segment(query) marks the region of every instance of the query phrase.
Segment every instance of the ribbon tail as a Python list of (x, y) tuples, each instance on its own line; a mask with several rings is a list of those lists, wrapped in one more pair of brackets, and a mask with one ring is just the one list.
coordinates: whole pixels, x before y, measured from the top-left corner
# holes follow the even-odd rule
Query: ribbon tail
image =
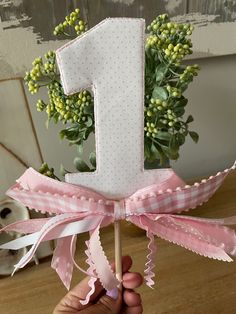
[(89, 249), (91, 256), (91, 260), (95, 266), (96, 268), (96, 272), (100, 281), (102, 285), (107, 291), (115, 289), (120, 283), (113, 272), (106, 256), (103, 250), (100, 240), (100, 236), (99, 232), (100, 228), (100, 224), (95, 230), (91, 232), (91, 234), (89, 242)]
[[(94, 218), (88, 217), (84, 218), (80, 215), (68, 214), (63, 214), (54, 217), (47, 221), (43, 226), (40, 231), (29, 234), (16, 239), (1, 245), (0, 244), (0, 249), (4, 249), (17, 250), (27, 246), (33, 245), (37, 242), (39, 237), (41, 237), (40, 242), (52, 240), (59, 238), (63, 238), (69, 236), (85, 232), (92, 230), (97, 227), (100, 222), (101, 218), (99, 216)], [(43, 229), (45, 232), (45, 228), (47, 231), (45, 235), (41, 235)], [(48, 227), (52, 228), (49, 231)], [(22, 230), (23, 234), (24, 232), (23, 228)], [(27, 222), (30, 223), (30, 221)]]
[(16, 232), (22, 234), (28, 234), (36, 232), (40, 230), (46, 222), (47, 222), (52, 218), (41, 218), (37, 219), (30, 219), (25, 220), (17, 221), (8, 225), (7, 225), (1, 229), (0, 228), (0, 233), (3, 232)]
[[(179, 229), (179, 227), (186, 232), (192, 234), (198, 238), (198, 239), (203, 241), (216, 247), (219, 249), (223, 249), (224, 253), (234, 256), (236, 255), (236, 234), (234, 230), (225, 226), (228, 225), (235, 224), (235, 216), (221, 219), (208, 219), (192, 217), (184, 216), (172, 216), (172, 220), (174, 217), (174, 223)], [(232, 262), (232, 260), (227, 254), (227, 260)]]
[[(34, 243), (31, 248), (21, 259), (15, 266), (15, 269), (13, 273), (14, 275), (14, 273), (17, 269), (22, 268), (31, 260), (37, 249), (40, 244), (43, 240), (50, 232), (50, 231), (54, 229), (61, 224), (64, 223), (66, 218), (68, 218), (67, 215), (68, 214), (64, 214), (64, 215), (57, 216), (50, 219), (43, 227), (40, 232), (38, 232), (37, 236)], [(70, 217), (69, 217), (70, 220), (72, 218)], [(24, 237), (25, 238), (28, 236)], [(22, 239), (17, 239), (20, 240)]]
[(136, 223), (138, 225), (142, 228), (142, 224), (148, 226), (153, 233), (159, 237), (168, 241), (174, 243), (203, 256), (219, 260), (231, 262), (232, 258), (227, 254), (235, 255), (236, 241), (236, 237), (234, 231), (224, 226), (208, 223), (210, 222), (197, 221), (194, 216), (192, 221), (190, 216), (187, 221), (186, 219), (181, 220), (181, 218), (170, 216), (172, 215), (165, 215), (154, 221), (147, 217), (143, 216), (138, 217)]
[[(57, 245), (53, 255), (51, 266), (57, 273), (63, 283), (67, 289), (68, 290), (70, 289), (71, 279), (72, 279), (73, 267), (73, 259), (71, 254), (73, 254), (74, 256), (75, 250), (76, 240), (76, 236), (70, 236), (58, 239), (57, 240)], [(70, 249), (72, 245), (72, 253)]]
[[(40, 232), (29, 235), (10, 242), (4, 245), (0, 246), (0, 248), (11, 248), (11, 242), (15, 245), (21, 245), (23, 241), (23, 243), (33, 244), (30, 250), (22, 258), (17, 265), (15, 265), (16, 269), (24, 267), (32, 258), (34, 254), (40, 243), (46, 240), (56, 239), (57, 238), (61, 238), (72, 235), (88, 231), (95, 228), (99, 223), (101, 219), (100, 217), (89, 218), (81, 219), (80, 215), (68, 214), (61, 214), (50, 219), (43, 227)], [(27, 238), (32, 237), (28, 240)]]
[(147, 286), (153, 289), (153, 285), (155, 284), (154, 280), (155, 274), (153, 270), (155, 266), (154, 258), (155, 260), (156, 246), (155, 241), (154, 234), (151, 229), (150, 229), (148, 224), (146, 224), (142, 221), (140, 221), (139, 217), (135, 216), (131, 216), (128, 220), (129, 220), (140, 228), (146, 231), (146, 235), (149, 240), (148, 247), (149, 252), (147, 255), (147, 261), (145, 264), (144, 274), (145, 274), (144, 278)]
[[(84, 251), (87, 256), (86, 262), (89, 266), (86, 272), (73, 260), (75, 266), (81, 271), (87, 274), (90, 278), (88, 282), (88, 287), (89, 285), (90, 289), (85, 299), (80, 301), (81, 305), (86, 305), (89, 303), (90, 299), (93, 294), (95, 290), (95, 284), (98, 278), (98, 276), (96, 270), (96, 265), (97, 261), (93, 260), (90, 247), (91, 245), (91, 237), (90, 240), (86, 241), (85, 243), (87, 247), (88, 248)], [(98, 228), (106, 226), (110, 224), (111, 222), (111, 218), (107, 217), (103, 217), (100, 222), (100, 226)], [(102, 247), (100, 247), (101, 253), (102, 255), (103, 252)], [(94, 231), (90, 231), (90, 235), (92, 235)], [(99, 245), (101, 245), (99, 240), (98, 246)], [(104, 257), (106, 258), (105, 254)], [(109, 268), (106, 269), (108, 269), (109, 272)], [(108, 266), (109, 267), (109, 263)]]
[(153, 271), (153, 270), (155, 266), (154, 257), (155, 259), (156, 248), (154, 236), (152, 232), (150, 232), (147, 228), (146, 233), (146, 234), (149, 239), (148, 250), (149, 248), (149, 253), (147, 256), (147, 261), (145, 265), (145, 271), (144, 269), (145, 276), (144, 276), (146, 283), (147, 286), (153, 289), (153, 285), (155, 284), (154, 280), (155, 274)]
[(92, 274), (94, 274), (94, 276), (91, 276), (88, 282), (88, 286), (90, 287), (90, 290), (87, 295), (85, 299), (80, 301), (81, 304), (83, 305), (87, 305), (89, 302), (91, 297), (95, 291), (95, 283), (97, 280), (96, 269), (95, 264), (94, 264), (92, 259), (90, 250), (89, 245), (90, 245), (90, 241), (86, 241), (85, 243), (87, 247), (86, 251), (85, 249), (85, 254), (87, 255), (87, 259), (86, 262), (89, 266), (87, 271)]

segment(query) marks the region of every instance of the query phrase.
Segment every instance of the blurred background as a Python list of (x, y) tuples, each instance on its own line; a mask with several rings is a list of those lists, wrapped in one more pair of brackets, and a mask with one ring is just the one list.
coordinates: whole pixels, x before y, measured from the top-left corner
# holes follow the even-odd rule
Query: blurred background
[[(167, 13), (176, 21), (187, 21), (193, 23), (195, 27), (193, 37), (194, 53), (188, 63), (198, 63), (201, 67), (201, 72), (185, 94), (189, 101), (186, 114), (192, 114), (195, 119), (191, 128), (199, 133), (200, 139), (197, 145), (189, 139), (182, 149), (180, 159), (176, 162), (172, 162), (173, 167), (182, 178), (187, 179), (213, 174), (231, 165), (236, 155), (236, 143), (235, 139), (236, 129), (236, 95), (236, 1), (201, 0), (197, 1), (185, 0), (83, 0), (79, 1), (65, 0), (0, 0), (0, 154), (0, 199), (4, 199), (4, 194), (7, 189), (22, 173), (29, 165), (37, 169), (44, 160), (59, 173), (60, 164), (73, 171), (73, 160), (76, 155), (75, 149), (59, 139), (58, 133), (62, 126), (50, 124), (48, 131), (45, 125), (46, 113), (38, 113), (35, 107), (37, 99), (47, 97), (44, 95), (30, 96), (22, 80), (26, 70), (31, 69), (31, 62), (38, 56), (42, 56), (49, 50), (53, 50), (65, 43), (65, 39), (60, 40), (53, 35), (53, 28), (63, 20), (65, 16), (77, 7), (81, 8), (81, 14), (91, 27), (106, 17), (124, 16), (145, 18), (147, 23), (153, 20), (158, 14)], [(84, 153), (92, 150), (94, 139), (90, 138)]]

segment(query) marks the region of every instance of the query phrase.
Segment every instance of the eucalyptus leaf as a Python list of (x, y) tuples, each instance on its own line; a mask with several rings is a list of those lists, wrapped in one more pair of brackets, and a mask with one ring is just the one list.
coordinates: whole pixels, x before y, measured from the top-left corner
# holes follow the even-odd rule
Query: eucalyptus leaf
[(93, 121), (91, 117), (89, 115), (87, 118), (87, 122), (86, 120), (85, 124), (87, 127), (91, 127), (93, 125)]
[(150, 149), (152, 156), (152, 158), (153, 160), (161, 158), (160, 157), (160, 155), (158, 150), (155, 144), (152, 142), (151, 149)]
[(175, 135), (174, 133), (171, 137), (171, 139), (169, 145), (170, 150), (173, 154), (179, 150), (179, 144), (176, 136)]
[(151, 155), (150, 149), (151, 145), (151, 142), (147, 141), (149, 142), (145, 141), (144, 144), (144, 153), (145, 159), (149, 160)]
[(60, 139), (64, 139), (65, 135), (65, 130), (61, 130), (59, 133)]
[(186, 121), (187, 124), (193, 122), (194, 120), (193, 116), (191, 115), (189, 115)]
[(169, 141), (171, 137), (171, 134), (167, 132), (162, 131), (158, 131), (157, 136), (156, 134), (156, 138), (157, 138), (161, 140)]
[(81, 143), (80, 139), (75, 139), (77, 140), (69, 140), (69, 146), (76, 145), (80, 145), (80, 141)]
[(61, 130), (59, 134), (61, 139), (65, 138), (70, 141), (76, 141), (78, 140), (79, 132), (79, 125), (74, 125), (70, 127), (65, 129)]
[(199, 139), (199, 135), (195, 132), (194, 131), (190, 131), (189, 134), (192, 139), (195, 143), (197, 143)]
[(182, 93), (187, 90), (188, 86), (188, 83), (183, 83), (180, 85), (180, 89)]
[(150, 50), (151, 54), (152, 57), (156, 55), (156, 49), (151, 48)]
[(169, 147), (161, 146), (162, 149), (164, 153), (167, 157), (168, 158), (174, 160), (178, 159), (179, 155), (178, 150), (174, 149), (170, 149)]
[(87, 139), (91, 132), (92, 134), (93, 130), (92, 128), (89, 128), (85, 130), (83, 134), (83, 140), (87, 140)]
[(185, 142), (185, 136), (181, 133), (177, 133), (175, 136), (179, 146), (183, 145)]
[(167, 90), (163, 87), (157, 86), (157, 84), (154, 88), (152, 95), (152, 98), (164, 100), (167, 100), (168, 96), (168, 94)]
[(83, 111), (84, 111), (85, 114), (88, 114), (93, 115), (94, 113), (94, 109), (92, 105), (88, 105), (90, 106), (85, 106)]
[(175, 130), (178, 131), (181, 129), (181, 123), (180, 122), (176, 122), (174, 125)]
[(59, 117), (59, 113), (57, 112), (55, 115), (54, 113), (53, 120), (56, 125), (58, 122)]
[(177, 107), (173, 109), (174, 112), (177, 117), (182, 117), (184, 115), (185, 111), (186, 110), (182, 107)]
[(187, 99), (183, 97), (183, 98), (174, 103), (174, 107), (185, 107), (187, 105), (188, 101)]
[(77, 147), (77, 153), (80, 155), (84, 154), (83, 153), (83, 144), (81, 143), (82, 144), (78, 144)]
[(171, 156), (174, 156), (175, 158), (174, 154), (172, 154), (169, 148), (170, 147), (168, 147), (161, 145), (160, 149), (159, 147), (159, 152), (161, 165), (163, 165), (167, 164), (169, 159), (176, 159)]
[(91, 164), (95, 169), (96, 167), (96, 153), (95, 152), (91, 152), (89, 156), (89, 160)]
[(76, 157), (74, 160), (74, 164), (76, 168), (79, 172), (90, 172), (90, 168), (89, 167), (80, 157)]
[(166, 69), (166, 65), (164, 64), (159, 64), (156, 68), (155, 72), (155, 76), (156, 82), (162, 81), (165, 76)]

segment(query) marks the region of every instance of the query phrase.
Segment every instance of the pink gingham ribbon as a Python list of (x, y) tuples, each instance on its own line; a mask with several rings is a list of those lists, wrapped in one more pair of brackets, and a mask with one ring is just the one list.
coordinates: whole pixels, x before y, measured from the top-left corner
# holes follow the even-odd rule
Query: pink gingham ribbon
[[(171, 169), (169, 179), (157, 185), (153, 185), (139, 190), (132, 195), (119, 201), (107, 199), (103, 196), (93, 191), (83, 187), (57, 181), (42, 175), (30, 168), (18, 179), (16, 184), (7, 191), (7, 195), (20, 202), (31, 209), (54, 215), (50, 218), (36, 219), (16, 222), (5, 227), (0, 231), (15, 231), (27, 235), (2, 245), (0, 249), (6, 249), (17, 250), (26, 246), (32, 245), (29, 251), (15, 266), (15, 270), (24, 267), (32, 258), (41, 242), (56, 239), (57, 244), (52, 261), (52, 266), (57, 272), (65, 286), (69, 289), (74, 265), (82, 271), (91, 276), (90, 283), (91, 290), (86, 299), (82, 302), (86, 304), (94, 290), (94, 284), (98, 277), (104, 288), (109, 291), (117, 287), (119, 283), (109, 264), (101, 245), (99, 232), (101, 228), (110, 224), (119, 219), (124, 219), (145, 230), (149, 240), (147, 261), (145, 265), (145, 275), (146, 283), (150, 288), (154, 284), (153, 277), (154, 260), (155, 250), (154, 235), (182, 246), (194, 252), (207, 257), (225, 261), (233, 261), (229, 255), (236, 256), (236, 236), (234, 231), (226, 226), (236, 224), (236, 216), (222, 219), (211, 219), (192, 217), (178, 214), (184, 211), (195, 208), (208, 200), (220, 186), (230, 170), (235, 169), (235, 163), (231, 168), (191, 186), (186, 185)], [(86, 231), (90, 231), (90, 239), (86, 242), (87, 248), (85, 252), (87, 256), (88, 270), (84, 271), (76, 263), (74, 259), (76, 236)]]

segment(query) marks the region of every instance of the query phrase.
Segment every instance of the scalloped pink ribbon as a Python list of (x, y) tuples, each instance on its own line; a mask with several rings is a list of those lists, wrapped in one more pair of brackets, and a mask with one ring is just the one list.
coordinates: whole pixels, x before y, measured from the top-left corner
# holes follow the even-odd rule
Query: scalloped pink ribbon
[[(207, 257), (230, 262), (232, 258), (228, 255), (236, 256), (236, 236), (235, 231), (225, 226), (236, 224), (236, 216), (222, 219), (210, 219), (193, 217), (177, 214), (200, 205), (208, 200), (220, 186), (230, 170), (235, 169), (235, 163), (231, 168), (191, 186), (186, 185), (171, 169), (169, 179), (161, 183), (144, 188), (139, 190), (132, 195), (119, 201), (107, 199), (103, 196), (89, 189), (54, 180), (42, 175), (30, 168), (18, 179), (16, 184), (7, 191), (7, 195), (27, 206), (43, 213), (56, 214), (55, 217), (21, 221), (10, 224), (0, 231), (15, 231), (27, 235), (2, 245), (0, 249), (6, 249), (17, 250), (26, 246), (32, 245), (29, 251), (15, 266), (15, 270), (22, 268), (31, 260), (41, 242), (56, 239), (57, 245), (53, 255), (52, 266), (57, 272), (65, 286), (69, 289), (74, 265), (83, 272), (91, 276), (89, 283), (91, 290), (82, 304), (87, 304), (94, 290), (94, 284), (98, 278), (107, 291), (113, 290), (120, 284), (111, 268), (101, 245), (99, 232), (100, 228), (108, 225), (119, 219), (124, 219), (145, 230), (149, 239), (147, 261), (145, 265), (145, 278), (147, 286), (152, 287), (154, 283), (154, 260), (155, 250), (154, 235), (182, 246), (194, 252)], [(86, 252), (89, 269), (85, 271), (74, 261), (76, 235), (90, 231), (90, 239), (86, 242), (87, 248)]]

